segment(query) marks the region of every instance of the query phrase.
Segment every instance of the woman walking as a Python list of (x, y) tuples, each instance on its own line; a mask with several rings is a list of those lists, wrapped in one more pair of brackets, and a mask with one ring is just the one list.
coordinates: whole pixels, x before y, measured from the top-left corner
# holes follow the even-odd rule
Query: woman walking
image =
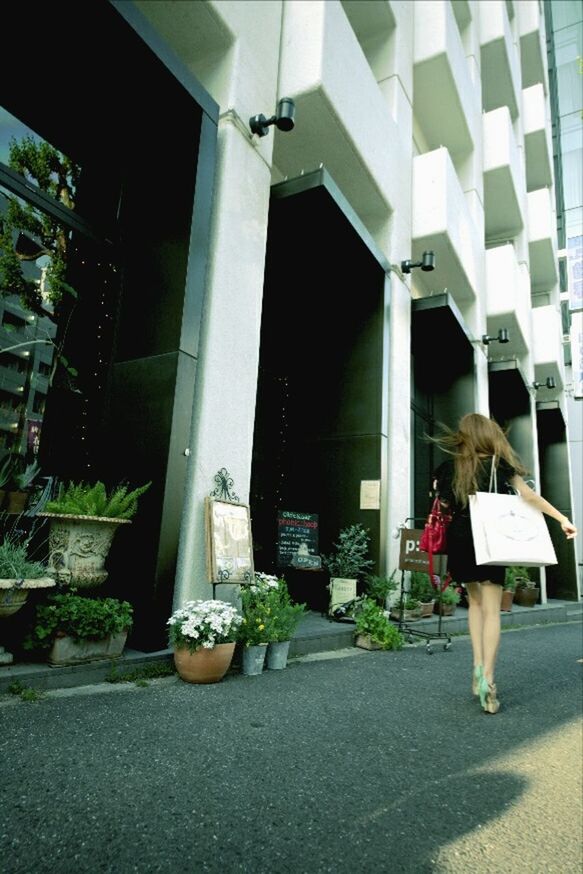
[(492, 462), (494, 458), (499, 491), (503, 491), (505, 485), (510, 486), (535, 508), (557, 520), (568, 540), (576, 537), (577, 529), (569, 519), (527, 485), (523, 478), (527, 472), (512, 448), (500, 426), (494, 421), (480, 414), (472, 413), (461, 417), (457, 432), (448, 432), (439, 438), (430, 438), (452, 456), (441, 464), (435, 472), (433, 485), (442, 503), (453, 515), (447, 533), (448, 569), (454, 581), (465, 585), (469, 599), (469, 628), (473, 653), (472, 692), (479, 697), (483, 711), (496, 714), (500, 706), (495, 681), (495, 667), (500, 638), (500, 609), (505, 566), (477, 565), (473, 543), (468, 496), (478, 491), (488, 491)]

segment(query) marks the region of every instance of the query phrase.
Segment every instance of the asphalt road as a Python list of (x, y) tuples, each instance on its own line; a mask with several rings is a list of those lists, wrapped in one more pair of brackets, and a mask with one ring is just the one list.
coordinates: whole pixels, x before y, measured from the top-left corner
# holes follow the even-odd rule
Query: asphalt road
[(484, 714), (470, 693), (471, 665), (469, 638), (455, 638), (449, 653), (437, 647), (430, 657), (420, 645), (393, 654), (355, 650), (293, 662), (286, 669), (248, 678), (234, 672), (214, 686), (191, 686), (172, 676), (143, 688), (128, 684), (55, 691), (33, 704), (12, 698), (0, 700), (0, 871), (4, 874), (134, 872), (288, 874), (353, 874), (361, 872), (476, 874), (581, 874), (583, 862), (582, 623), (568, 623), (503, 633), (497, 681), (503, 709), (495, 716)]

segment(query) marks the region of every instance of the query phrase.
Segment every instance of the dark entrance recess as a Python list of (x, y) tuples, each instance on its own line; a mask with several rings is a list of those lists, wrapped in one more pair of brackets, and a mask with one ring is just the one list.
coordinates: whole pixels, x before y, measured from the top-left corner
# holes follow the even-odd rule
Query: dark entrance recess
[[(251, 507), (256, 569), (266, 572), (284, 572), (276, 564), (277, 522), (279, 509), (319, 515), (319, 552), (328, 553), (342, 528), (360, 522), (371, 531), (371, 555), (378, 569), (381, 541), (379, 510), (360, 510), (360, 480), (381, 480), (381, 458), (386, 449), (386, 435), (381, 434), (385, 315), (385, 270), (364, 238), (358, 223), (325, 170), (274, 187), (270, 204), (250, 501)], [(327, 606), (327, 573), (284, 569), (292, 596), (316, 610)]]
[[(101, 1), (81, 5), (22, 3), (3, 12), (6, 33), (25, 34), (25, 38), (5, 40), (0, 58), (0, 105), (81, 167), (75, 206), (86, 236), (80, 233), (79, 251), (88, 251), (96, 268), (84, 284), (77, 261), (73, 281), (80, 292), (63, 351), (76, 364), (95, 356), (95, 339), (103, 310), (99, 269), (114, 267), (116, 280), (105, 302), (112, 326), (99, 355), (105, 356), (103, 380), (86, 392), (87, 400), (57, 391), (48, 394), (39, 455), (44, 472), (66, 479), (102, 479), (110, 485), (125, 479), (133, 486), (152, 479), (152, 487), (141, 500), (137, 519), (116, 536), (108, 561), (110, 577), (100, 594), (128, 598), (135, 607), (135, 627), (130, 643), (145, 650), (164, 647), (173, 588), (186, 462), (183, 450), (188, 444), (208, 248), (208, 234), (214, 174), (218, 107), (154, 33), (134, 4)], [(91, 438), (83, 426), (90, 410)], [(26, 75), (15, 74), (25, 63)]]
[(462, 317), (451, 295), (445, 292), (412, 301), (412, 335), (411, 340), (412, 362), (412, 412), (414, 516), (423, 519), (429, 510), (432, 473), (443, 459), (443, 455), (435, 445), (427, 441), (426, 436), (433, 436), (441, 424), (454, 428), (462, 415), (474, 409), (473, 373), (474, 369), (474, 350), (466, 331)]
[[(563, 514), (572, 519), (572, 508), (568, 500), (570, 492), (569, 483), (569, 463), (565, 424), (559, 404), (555, 401), (536, 403), (539, 459), (541, 475), (540, 493)], [(559, 564), (546, 567), (547, 597), (552, 598), (571, 600), (577, 600), (577, 571), (575, 559), (574, 542), (566, 539), (557, 521), (545, 515)]]
[(491, 361), (488, 366), (490, 414), (507, 433), (510, 443), (521, 459), (528, 471), (533, 471), (534, 459), (530, 397), (525, 378), (516, 359), (506, 361)]

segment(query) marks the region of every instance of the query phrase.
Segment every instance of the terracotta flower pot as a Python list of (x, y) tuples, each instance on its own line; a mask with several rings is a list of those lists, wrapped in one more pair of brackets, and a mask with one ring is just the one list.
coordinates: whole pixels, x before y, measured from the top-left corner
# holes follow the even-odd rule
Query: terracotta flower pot
[(501, 607), (501, 612), (511, 612), (514, 596), (514, 592), (507, 590), (503, 590), (502, 594)]
[(201, 648), (194, 652), (190, 652), (187, 648), (174, 649), (174, 662), (179, 676), (186, 682), (198, 684), (215, 683), (220, 681), (226, 673), (231, 663), (235, 647), (235, 642), (229, 643), (216, 644), (212, 649)]

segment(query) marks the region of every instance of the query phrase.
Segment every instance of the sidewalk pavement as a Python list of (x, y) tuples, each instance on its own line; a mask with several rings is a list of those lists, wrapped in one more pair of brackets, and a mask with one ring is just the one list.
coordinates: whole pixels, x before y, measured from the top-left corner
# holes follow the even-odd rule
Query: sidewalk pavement
[[(53, 667), (45, 663), (19, 662), (0, 666), (0, 694), (6, 693), (11, 684), (17, 681), (23, 686), (40, 690), (47, 690), (97, 684), (105, 680), (113, 668), (119, 674), (132, 673), (154, 665), (171, 665), (173, 661), (172, 649), (168, 649), (147, 653), (127, 648), (119, 659), (95, 661), (79, 665)], [(348, 648), (354, 645), (354, 623), (332, 621), (318, 612), (311, 611), (302, 620), (291, 642), (289, 654), (289, 659)], [(552, 600), (546, 604), (532, 607), (522, 607), (513, 603), (511, 612), (501, 614), (502, 629), (531, 625), (577, 621), (583, 621), (583, 601)], [(444, 635), (462, 635), (468, 633), (468, 610), (458, 606), (454, 616), (442, 618), (439, 627), (439, 617), (419, 620), (408, 624), (411, 630), (425, 633), (429, 638), (414, 634), (410, 637), (404, 631), (406, 642), (422, 646), (431, 643), (432, 648), (446, 642), (447, 638), (429, 640), (430, 636), (440, 632)], [(238, 665), (237, 652), (233, 664)]]

